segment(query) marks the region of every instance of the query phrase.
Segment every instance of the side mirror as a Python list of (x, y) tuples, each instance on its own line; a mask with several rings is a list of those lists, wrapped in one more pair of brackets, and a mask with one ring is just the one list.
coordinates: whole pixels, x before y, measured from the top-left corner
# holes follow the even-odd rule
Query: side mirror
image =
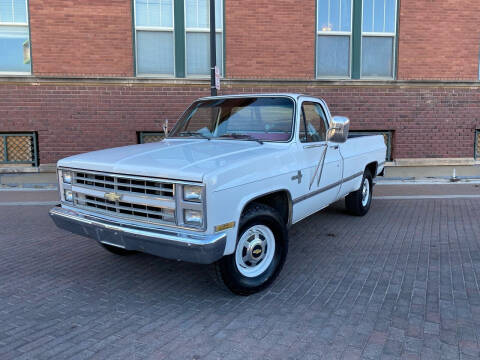
[(327, 140), (336, 143), (343, 143), (347, 140), (349, 131), (350, 120), (346, 117), (338, 116), (333, 116), (330, 127), (327, 134)]

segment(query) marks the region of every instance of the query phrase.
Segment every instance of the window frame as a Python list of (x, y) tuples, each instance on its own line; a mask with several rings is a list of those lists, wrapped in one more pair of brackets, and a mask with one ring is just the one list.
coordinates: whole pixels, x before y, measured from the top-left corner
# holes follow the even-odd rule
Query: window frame
[(137, 143), (140, 144), (144, 144), (153, 143), (156, 141), (145, 141), (143, 140), (147, 137), (148, 138), (149, 136), (162, 137), (162, 140), (159, 141), (161, 141), (165, 139), (166, 137), (166, 135), (164, 131), (137, 131)]
[[(320, 0), (315, 0), (315, 19), (316, 29), (315, 33), (314, 68), (315, 79), (320, 80), (376, 80), (380, 81), (397, 80), (397, 74), (398, 40), (398, 32), (399, 6), (400, 0), (395, 0), (394, 29), (394, 33), (364, 32), (363, 29), (364, 0), (351, 0), (351, 25), (350, 38), (349, 61), (349, 77), (330, 75), (319, 75), (317, 69), (318, 58), (317, 60), (318, 40), (319, 35), (329, 35), (346, 36), (349, 32), (328, 31), (324, 32), (319, 30), (318, 8)], [(362, 43), (363, 37), (393, 37), (392, 56), (392, 77), (372, 76), (362, 76)]]
[[(183, 6), (184, 26), (183, 30), (184, 34), (184, 68), (185, 78), (198, 78), (196, 79), (210, 78), (210, 72), (204, 75), (196, 74), (190, 75), (188, 74), (187, 59), (187, 33), (210, 33), (210, 28), (188, 28), (186, 24), (187, 24), (187, 19), (186, 4), (187, 0), (183, 0)], [(222, 70), (220, 74), (223, 78), (224, 58), (224, 22), (225, 18), (224, 13), (224, 1), (220, 0), (219, 2), (221, 5), (220, 14), (222, 17), (222, 26), (219, 28), (216, 20), (215, 27), (215, 36), (220, 33), (221, 37), (222, 49), (220, 62), (222, 62)], [(210, 24), (210, 13), (208, 8), (208, 19)], [(210, 64), (209, 67), (210, 70)]]
[[(209, 28), (200, 31), (196, 28), (186, 28), (186, 0), (172, 0), (172, 15), (173, 24), (172, 28), (166, 27), (159, 27), (141, 26), (137, 27), (136, 8), (136, 0), (131, 0), (132, 33), (133, 71), (134, 77), (141, 78), (176, 79), (197, 79), (204, 80), (209, 78), (211, 74), (203, 75), (187, 75), (187, 59), (186, 50), (187, 52), (186, 37), (187, 31), (196, 30), (191, 32), (209, 32)], [(166, 32), (171, 31), (173, 34), (173, 59), (174, 69), (173, 74), (155, 74), (139, 73), (138, 68), (138, 46), (137, 31), (153, 31)], [(221, 77), (223, 78), (226, 66), (225, 57), (225, 0), (220, 0), (221, 8), (220, 15), (222, 18), (222, 26), (216, 26), (216, 35), (221, 33), (221, 44), (222, 48), (220, 61), (222, 65)]]
[[(386, 32), (364, 32), (363, 29), (364, 0), (362, 0), (361, 13), (360, 17), (361, 21), (360, 49), (359, 61), (360, 75), (360, 79), (377, 80), (392, 80), (396, 79), (396, 68), (397, 55), (396, 53), (397, 41), (398, 35), (397, 37), (398, 7), (399, 0), (394, 0), (395, 2), (394, 7), (395, 11), (394, 16), (394, 33)], [(392, 75), (391, 77), (387, 76), (362, 76), (362, 70), (363, 38), (365, 37), (390, 37), (393, 39), (392, 44), (392, 70), (391, 68)], [(385, 23), (385, 18), (386, 14), (384, 8), (384, 25)], [(373, 13), (374, 9), (375, 0), (373, 0)]]
[[(137, 26), (137, 17), (136, 0), (132, 0), (133, 4), (133, 20), (134, 42), (135, 46), (134, 50), (135, 62), (135, 77), (158, 78), (172, 78), (176, 77), (176, 71), (175, 67), (176, 61), (176, 55), (175, 20), (175, 0), (172, 0), (172, 27), (150, 26)], [(136, 61), (138, 58), (138, 31), (159, 32), (171, 32), (173, 39), (173, 63), (174, 69), (173, 74), (157, 74), (139, 73), (138, 68), (138, 61)]]
[[(329, 116), (325, 110), (324, 106), (321, 102), (315, 101), (312, 99), (305, 99), (301, 101), (299, 108), (299, 118), (298, 135), (298, 139), (300, 144), (306, 144), (304, 145), (313, 144), (327, 143), (327, 136), (329, 129)], [(324, 116), (323, 120), (325, 127), (325, 140), (319, 141), (302, 141), (301, 132), (301, 126), (302, 122), (305, 129), (305, 135), (306, 133), (306, 118), (303, 107), (305, 103), (310, 103), (319, 106)], [(307, 138), (306, 134), (304, 138)], [(303, 121), (301, 120), (303, 116)]]
[(24, 76), (28, 76), (32, 75), (32, 55), (31, 42), (30, 25), (29, 4), (29, 0), (25, 0), (26, 19), (26, 23), (12, 22), (0, 22), (0, 29), (3, 27), (19, 27), (26, 28), (28, 33), (28, 37), (30, 57), (30, 63), (29, 61), (30, 69), (28, 72), (20, 71), (0, 71), (0, 76), (17, 75)]
[[(323, 31), (319, 29), (318, 12), (318, 4), (320, 0), (316, 0), (315, 15), (316, 23), (315, 46), (315, 77), (319, 79), (352, 79), (352, 71), (353, 53), (352, 49), (353, 43), (353, 26), (354, 4), (354, 0), (350, 0), (351, 4), (350, 9), (350, 31)], [(326, 36), (349, 36), (349, 55), (348, 76), (323, 75), (319, 76), (318, 74), (317, 63), (318, 37), (321, 36)]]
[[(37, 132), (24, 132), (14, 133), (4, 132), (0, 132), (1, 143), (0, 152), (1, 152), (0, 165), (17, 165), (21, 164), (30, 165), (34, 167), (38, 167), (40, 163), (38, 147), (38, 136)], [(19, 138), (30, 137), (31, 147), (31, 160), (8, 160), (9, 149), (8, 144), (8, 138), (15, 138), (15, 137)]]

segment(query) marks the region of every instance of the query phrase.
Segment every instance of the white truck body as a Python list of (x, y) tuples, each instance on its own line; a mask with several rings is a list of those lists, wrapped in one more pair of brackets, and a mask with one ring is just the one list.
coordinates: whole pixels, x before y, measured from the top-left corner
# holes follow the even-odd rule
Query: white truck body
[[(99, 242), (123, 248), (148, 252), (161, 256), (202, 263), (210, 263), (235, 252), (242, 214), (247, 206), (257, 199), (272, 193), (282, 192), (288, 200), (287, 227), (295, 223), (353, 192), (361, 188), (364, 171), (369, 166), (374, 176), (382, 172), (385, 160), (386, 147), (382, 136), (365, 136), (350, 138), (343, 143), (324, 141), (304, 143), (299, 139), (302, 102), (316, 102), (323, 108), (330, 126), (333, 121), (325, 101), (298, 94), (251, 95), (252, 96), (286, 97), (295, 103), (292, 137), (287, 141), (245, 141), (241, 139), (167, 138), (160, 142), (96, 151), (69, 157), (58, 162), (60, 187), (62, 204), (50, 211), (58, 226), (80, 234), (95, 238)], [(169, 224), (136, 218), (129, 212), (126, 217), (117, 209), (77, 206), (75, 200), (66, 202), (65, 191), (70, 191), (77, 197), (91, 196), (95, 199), (108, 199), (111, 193), (120, 194), (125, 202), (142, 205), (163, 206), (173, 211), (175, 219)], [(122, 195), (115, 184), (109, 187), (100, 188), (112, 175), (130, 179), (161, 181), (172, 185), (173, 193), (171, 197), (163, 199), (130, 192)], [(177, 218), (181, 216), (179, 208), (185, 208), (184, 199), (178, 200), (180, 186), (201, 185), (205, 194), (201, 205), (193, 206), (204, 214), (203, 225), (199, 228), (189, 227)], [(75, 182), (82, 173), (98, 174), (100, 183)], [(170, 251), (161, 246), (152, 250), (157, 236), (162, 244), (166, 241), (174, 247), (180, 242), (181, 251)], [(213, 241), (216, 245), (215, 253), (204, 256), (208, 250), (203, 250), (202, 245), (211, 246)], [(72, 172), (72, 184), (65, 184), (61, 172)], [(206, 99), (242, 98), (247, 95), (233, 95)], [(135, 238), (141, 239), (144, 234), (141, 245), (135, 246)], [(195, 256), (187, 254), (197, 248)]]

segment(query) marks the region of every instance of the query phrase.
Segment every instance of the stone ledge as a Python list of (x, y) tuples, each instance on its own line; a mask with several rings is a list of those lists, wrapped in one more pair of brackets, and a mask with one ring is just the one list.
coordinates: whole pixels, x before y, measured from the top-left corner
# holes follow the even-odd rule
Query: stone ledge
[[(221, 81), (223, 87), (228, 89), (238, 87), (253, 87), (257, 86), (268, 87), (288, 86), (311, 87), (336, 87), (340, 86), (361, 87), (429, 87), (458, 88), (469, 88), (476, 89), (480, 88), (480, 81), (476, 80), (389, 80), (380, 79), (378, 80), (364, 79), (354, 80), (349, 79), (345, 80), (331, 79), (272, 79), (250, 78), (224, 78)], [(76, 86), (80, 85), (89, 86), (103, 86), (107, 85), (128, 86), (165, 86), (169, 87), (186, 86), (209, 87), (210, 81), (209, 77), (191, 78), (162, 78), (140, 77), (70, 77), (14, 76), (0, 76), (0, 84), (13, 85), (29, 85), (33, 86), (46, 85), (53, 85)]]
[(38, 167), (28, 166), (20, 166), (4, 167), (0, 167), (0, 174), (15, 174), (30, 173), (28, 174), (35, 173), (55, 173), (56, 171), (56, 164), (43, 164)]
[(385, 163), (385, 166), (402, 167), (412, 167), (435, 166), (467, 166), (480, 165), (480, 161), (478, 161), (473, 158), (413, 158), (411, 159), (395, 159), (394, 161)]

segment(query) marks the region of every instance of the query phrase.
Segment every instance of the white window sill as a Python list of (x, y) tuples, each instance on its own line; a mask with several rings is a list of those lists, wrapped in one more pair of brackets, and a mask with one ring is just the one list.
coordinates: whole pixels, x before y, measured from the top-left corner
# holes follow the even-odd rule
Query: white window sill
[(32, 73), (30, 72), (4, 72), (0, 71), (0, 76), (6, 76), (4, 77), (13, 76), (32, 76)]

